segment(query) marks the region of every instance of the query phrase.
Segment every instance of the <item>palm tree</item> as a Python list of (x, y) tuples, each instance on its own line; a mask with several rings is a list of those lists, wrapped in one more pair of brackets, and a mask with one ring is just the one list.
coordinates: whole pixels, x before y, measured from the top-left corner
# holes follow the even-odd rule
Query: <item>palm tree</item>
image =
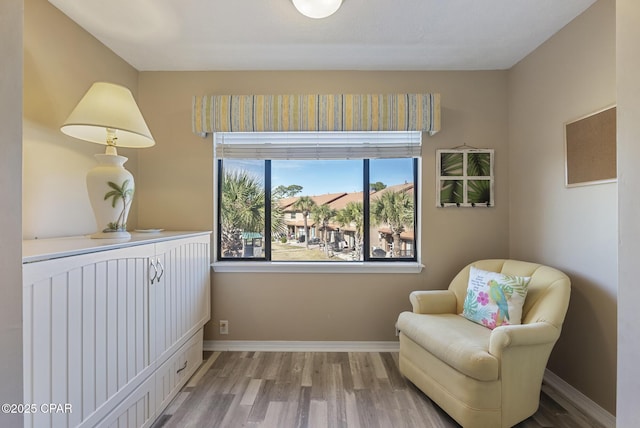
[(371, 211), (372, 222), (376, 225), (383, 224), (387, 224), (392, 233), (394, 243), (392, 257), (398, 257), (401, 243), (401, 233), (408, 228), (412, 228), (414, 223), (414, 205), (412, 196), (405, 192), (385, 192), (372, 202)]
[(467, 162), (467, 175), (472, 176), (489, 176), (491, 168), (491, 157), (490, 153), (482, 152), (479, 153), (474, 152), (468, 153)]
[(305, 233), (305, 237), (306, 249), (309, 245), (309, 230), (308, 226), (307, 219), (311, 211), (316, 205), (315, 201), (311, 197), (307, 196), (302, 196), (291, 206), (296, 210), (301, 212), (303, 216), (304, 227)]
[(272, 193), (271, 196), (271, 229), (272, 237), (278, 237), (283, 236), (287, 234), (287, 226), (284, 220), (285, 216), (284, 210), (280, 203), (280, 198)]
[[(221, 236), (222, 252), (224, 256), (242, 256), (242, 232), (256, 232), (263, 233), (265, 224), (265, 192), (264, 187), (260, 180), (245, 171), (236, 171), (232, 172), (225, 172), (222, 185), (220, 213), (222, 226)], [(284, 214), (276, 198), (272, 197), (271, 206), (271, 233), (282, 233), (285, 229)]]
[(440, 174), (442, 176), (463, 176), (463, 154), (458, 152), (445, 152), (440, 154), (441, 155)]
[(324, 249), (325, 253), (328, 253), (327, 238), (327, 231), (328, 223), (332, 218), (336, 216), (337, 211), (331, 208), (327, 205), (322, 205), (320, 206), (315, 206), (312, 210), (312, 218), (316, 224), (321, 224), (323, 229), (323, 235)]
[[(441, 158), (440, 169), (440, 175), (450, 177), (461, 177), (463, 174), (463, 153), (455, 152), (445, 152), (440, 154)], [(459, 179), (442, 180), (440, 187), (440, 199), (441, 203), (455, 203), (459, 204), (463, 202), (463, 181)]]
[(491, 195), (490, 180), (468, 180), (468, 202), (475, 204), (489, 204), (491, 199)]
[(115, 208), (118, 200), (121, 199), (123, 203), (122, 209), (116, 221), (108, 224), (108, 228), (104, 231), (122, 231), (126, 230), (126, 225), (125, 218), (128, 206), (131, 202), (135, 188), (129, 187), (130, 179), (123, 180), (122, 186), (119, 186), (115, 183), (110, 181), (107, 184), (112, 190), (106, 193), (104, 197), (105, 201), (112, 197), (112, 207)]
[(440, 186), (440, 200), (442, 204), (447, 203), (454, 203), (459, 204), (463, 203), (463, 180), (442, 180)]
[(364, 211), (362, 202), (350, 202), (336, 214), (336, 220), (342, 227), (346, 226), (355, 225), (355, 251), (353, 256), (356, 261), (361, 259), (362, 240), (364, 229)]

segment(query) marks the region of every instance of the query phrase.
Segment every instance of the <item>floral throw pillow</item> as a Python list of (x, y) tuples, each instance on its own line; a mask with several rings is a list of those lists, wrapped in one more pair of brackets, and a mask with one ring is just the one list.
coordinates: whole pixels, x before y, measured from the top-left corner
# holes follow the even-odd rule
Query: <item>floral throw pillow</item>
[(503, 325), (521, 324), (522, 309), (526, 296), (530, 278), (485, 271), (471, 266), (468, 285), (462, 316), (472, 321), (491, 329)]

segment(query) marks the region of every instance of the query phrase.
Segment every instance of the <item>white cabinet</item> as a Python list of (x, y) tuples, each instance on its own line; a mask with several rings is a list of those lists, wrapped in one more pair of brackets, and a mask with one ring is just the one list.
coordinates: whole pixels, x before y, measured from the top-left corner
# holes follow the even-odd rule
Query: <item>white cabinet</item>
[[(203, 283), (208, 282), (209, 274), (208, 265), (209, 251), (208, 247), (193, 245), (184, 245), (178, 241), (167, 241), (156, 244), (156, 255), (152, 261), (155, 265), (158, 273), (150, 288), (150, 300), (155, 303), (151, 306), (151, 316), (155, 321), (155, 334), (152, 338), (152, 347), (155, 351), (152, 357), (161, 364), (177, 350), (176, 346), (183, 337), (193, 335), (195, 326), (201, 326), (210, 318), (209, 305), (209, 287), (203, 290)], [(206, 266), (199, 266), (203, 260), (207, 260)], [(152, 269), (151, 278), (156, 273)]]
[[(141, 234), (124, 243), (76, 238), (24, 242), (23, 289), (24, 403), (35, 404), (36, 411), (25, 415), (25, 427), (150, 426), (186, 380), (200, 363), (202, 356), (202, 328), (209, 318), (209, 233), (174, 233), (149, 236)], [(169, 392), (164, 385), (168, 365), (183, 365), (187, 361), (187, 366), (174, 375)], [(71, 412), (44, 412), (40, 407), (51, 403), (71, 406)]]
[(99, 422), (99, 426), (111, 428), (136, 427), (148, 427), (152, 425), (156, 417), (155, 400), (156, 389), (155, 376), (150, 376), (139, 386), (124, 400), (108, 413), (106, 417)]

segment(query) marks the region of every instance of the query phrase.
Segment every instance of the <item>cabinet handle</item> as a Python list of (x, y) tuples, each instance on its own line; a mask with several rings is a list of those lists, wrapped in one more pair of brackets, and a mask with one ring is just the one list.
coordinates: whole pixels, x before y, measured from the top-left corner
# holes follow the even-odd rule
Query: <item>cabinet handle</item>
[(177, 374), (178, 374), (187, 368), (188, 361), (185, 361), (185, 362), (182, 368), (178, 369), (176, 373)]
[(159, 282), (162, 277), (164, 273), (164, 267), (160, 260), (158, 259), (157, 258), (157, 263), (161, 270), (157, 278), (157, 282)]
[[(153, 284), (155, 280), (158, 275), (157, 266), (156, 268), (155, 262), (152, 258), (150, 261), (149, 270), (150, 283)], [(153, 268), (153, 276), (151, 276), (151, 268)]]

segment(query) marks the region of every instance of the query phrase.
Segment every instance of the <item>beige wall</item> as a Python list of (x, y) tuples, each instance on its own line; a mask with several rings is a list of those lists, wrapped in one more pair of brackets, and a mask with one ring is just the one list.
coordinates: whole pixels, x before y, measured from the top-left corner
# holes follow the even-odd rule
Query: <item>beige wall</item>
[(638, 42), (640, 38), (640, 3), (636, 0), (618, 0), (616, 6), (617, 30), (617, 94), (618, 116), (618, 156), (619, 244), (618, 333), (618, 382), (617, 423), (619, 427), (640, 427), (640, 408), (637, 401), (640, 396), (640, 367), (637, 360), (640, 355), (640, 312), (637, 304), (640, 300), (640, 289), (636, 270), (640, 256), (640, 210), (638, 192), (640, 188), (640, 172), (636, 158), (640, 153), (638, 138), (640, 134), (640, 75), (640, 57), (638, 53)]
[[(425, 137), (425, 154), (423, 164), (422, 254), (426, 267), (421, 274), (387, 275), (324, 275), (213, 273), (213, 319), (229, 319), (229, 336), (219, 336), (212, 327), (207, 329), (206, 339), (252, 340), (363, 341), (395, 340), (394, 324), (399, 312), (410, 308), (407, 294), (414, 289), (445, 288), (454, 274), (470, 260), (487, 257), (504, 257), (508, 254), (507, 150), (506, 71), (482, 72), (141, 72), (139, 83), (140, 104), (157, 139), (157, 145), (139, 154), (139, 223), (141, 227), (160, 227), (172, 229), (213, 229), (212, 138), (203, 139), (191, 133), (191, 103), (193, 95), (210, 94), (353, 93), (436, 92), (442, 93), (442, 132), (433, 137)], [(435, 209), (435, 150), (464, 144), (496, 149), (496, 207), (488, 209)]]
[[(634, 0), (618, 0), (618, 19), (626, 18), (618, 32), (618, 48), (625, 49), (618, 59), (619, 115), (624, 104), (631, 112), (620, 120), (620, 177), (628, 176), (626, 183), (564, 189), (563, 122), (616, 102), (614, 0), (601, 0), (509, 72), (137, 72), (45, 1), (25, 0), (24, 47), (24, 150), (23, 233), (26, 238), (90, 233), (95, 227), (84, 185), (85, 172), (94, 165), (93, 155), (104, 148), (70, 139), (59, 132), (59, 126), (92, 82), (103, 79), (128, 86), (136, 96), (158, 145), (141, 151), (122, 150), (137, 181), (137, 197), (129, 226), (177, 229), (212, 229), (213, 206), (211, 138), (204, 140), (191, 133), (191, 96), (198, 94), (381, 92), (441, 92), (443, 101), (443, 131), (435, 137), (425, 137), (426, 151), (423, 166), (423, 259), (427, 268), (419, 275), (381, 275), (213, 274), (213, 318), (230, 320), (230, 335), (221, 337), (209, 326), (206, 339), (265, 340), (395, 340), (393, 325), (399, 311), (409, 309), (408, 294), (413, 289), (443, 288), (462, 265), (477, 258), (510, 256), (552, 264), (568, 272), (574, 281), (572, 301), (563, 335), (551, 358), (550, 369), (614, 414), (615, 408), (616, 371), (617, 198), (619, 190), (620, 230), (620, 295), (629, 299), (620, 312), (620, 392), (636, 398), (639, 372), (631, 356), (640, 354), (637, 311), (631, 302), (639, 298), (632, 269), (638, 254), (635, 196), (637, 189), (633, 163), (637, 122), (629, 117), (638, 110), (637, 61), (636, 51), (638, 6)], [(434, 208), (434, 150), (465, 144), (496, 149), (496, 208), (480, 210)], [(3, 91), (0, 113), (3, 150), (6, 136), (16, 138), (15, 119), (2, 109), (9, 102), (15, 109), (15, 95), (7, 99)], [(638, 423), (638, 408), (623, 398), (618, 403), (618, 415), (632, 426)], [(15, 210), (1, 215), (3, 247), (9, 231), (20, 230)], [(2, 156), (0, 173), (18, 174), (19, 155)], [(18, 55), (4, 41), (7, 32), (17, 38), (16, 28), (2, 24), (2, 56), (9, 59)], [(9, 22), (17, 27), (20, 1), (2, 2), (1, 13), (9, 12)], [(15, 193), (17, 181), (0, 186), (3, 198), (20, 202)], [(1, 272), (19, 283), (19, 270), (8, 260)]]
[[(137, 89), (138, 72), (65, 16), (48, 2), (41, 0), (25, 0), (24, 41), (24, 118), (23, 154), (24, 158), (23, 189), (23, 234), (24, 238), (65, 236), (91, 233), (96, 231), (96, 225), (86, 191), (85, 178), (87, 171), (96, 164), (93, 154), (104, 153), (104, 146), (80, 141), (64, 135), (59, 130), (60, 126), (93, 82), (103, 80), (121, 84), (130, 88), (135, 96)], [(126, 166), (135, 176), (137, 172), (137, 151), (130, 149), (121, 149), (119, 153), (130, 158)], [(129, 229), (136, 227), (136, 200), (130, 214)]]
[(563, 123), (615, 103), (616, 98), (615, 39), (615, 0), (600, 0), (512, 69), (509, 74), (509, 151), (510, 257), (546, 263), (564, 270), (572, 278), (572, 293), (570, 306), (562, 335), (550, 359), (550, 369), (611, 413), (615, 413), (616, 371), (617, 223), (617, 185), (613, 183), (566, 189), (564, 185), (564, 146)]
[[(22, 382), (22, 334), (21, 239), (21, 182), (22, 92), (22, 61), (23, 5), (22, 0), (0, 2), (0, 69), (0, 147), (2, 151), (0, 157), (0, 244), (0, 329), (0, 403), (21, 403), (23, 391)], [(22, 415), (0, 413), (0, 426), (22, 427)]]

